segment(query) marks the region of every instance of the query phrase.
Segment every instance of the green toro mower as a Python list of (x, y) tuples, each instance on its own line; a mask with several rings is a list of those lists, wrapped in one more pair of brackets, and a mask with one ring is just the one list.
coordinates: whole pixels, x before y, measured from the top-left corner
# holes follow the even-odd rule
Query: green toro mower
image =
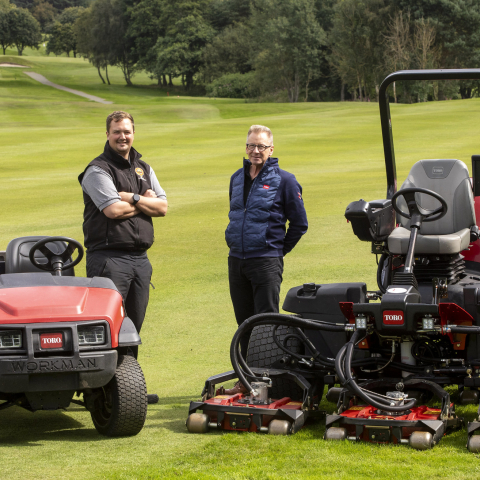
[[(300, 430), (308, 416), (318, 414), (318, 406), (327, 385), (327, 399), (337, 404), (336, 413), (326, 416), (325, 439), (405, 444), (420, 450), (432, 448), (449, 430), (464, 427), (464, 421), (455, 414), (455, 406), (444, 386), (458, 385), (460, 404), (479, 403), (480, 371), (480, 235), (475, 219), (480, 213), (480, 156), (472, 156), (472, 179), (465, 163), (455, 159), (424, 159), (414, 164), (398, 190), (387, 88), (392, 82), (410, 80), (480, 79), (480, 70), (440, 70), (402, 71), (391, 74), (381, 83), (379, 99), (387, 182), (386, 199), (370, 201), (360, 200), (348, 204), (345, 214), (359, 240), (371, 242), (373, 253), (379, 256), (377, 276), (378, 289), (369, 292), (365, 283), (307, 284), (290, 289), (282, 307), (293, 315), (261, 314), (250, 318), (239, 327), (232, 341), (230, 353), (233, 370), (207, 379), (200, 401), (191, 402), (187, 426), (189, 432), (204, 433), (211, 429), (290, 434)], [(217, 395), (216, 385), (237, 378), (247, 389), (247, 394)], [(468, 423), (467, 446), (470, 451), (480, 452), (480, 420)], [(251, 332), (246, 361), (239, 353), (239, 338)]]

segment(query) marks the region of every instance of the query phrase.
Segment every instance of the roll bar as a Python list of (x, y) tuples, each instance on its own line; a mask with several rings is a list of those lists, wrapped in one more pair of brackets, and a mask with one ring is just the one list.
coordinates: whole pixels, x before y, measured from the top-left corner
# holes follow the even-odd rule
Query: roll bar
[(395, 155), (394, 150), (391, 118), (389, 104), (389, 97), (387, 93), (387, 88), (391, 83), (402, 80), (408, 80), (412, 81), (419, 80), (446, 80), (448, 79), (461, 80), (475, 79), (480, 80), (480, 69), (440, 69), (438, 70), (407, 70), (394, 72), (386, 77), (382, 83), (379, 90), (379, 103), (384, 150), (387, 179), (387, 194), (386, 198), (390, 199), (397, 189)]

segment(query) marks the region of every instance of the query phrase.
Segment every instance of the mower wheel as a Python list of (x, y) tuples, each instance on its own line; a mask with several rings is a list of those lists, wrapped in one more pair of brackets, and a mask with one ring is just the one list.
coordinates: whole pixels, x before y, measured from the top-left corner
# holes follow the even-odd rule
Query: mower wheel
[(467, 443), (467, 447), (470, 452), (475, 453), (480, 453), (480, 435), (474, 435), (470, 436)]
[(478, 404), (479, 402), (479, 394), (478, 390), (464, 390), (460, 393), (459, 398), (459, 403), (462, 405), (474, 404)]
[(433, 448), (433, 435), (429, 432), (424, 432), (418, 431), (412, 433), (409, 439), (409, 443), (412, 448), (419, 450), (427, 450)]
[[(275, 362), (287, 355), (277, 345), (273, 339), (273, 326), (269, 325), (254, 327), (251, 333), (248, 348), (246, 361), (248, 366), (256, 368), (269, 367)], [(275, 378), (271, 389), (269, 389), (269, 397), (276, 399), (289, 397), (293, 400), (302, 400), (303, 396), (303, 391), (294, 381), (283, 378)], [(297, 339), (293, 338), (287, 341), (288, 349), (295, 353), (302, 354), (303, 351), (301, 343)], [(277, 331), (277, 337), (281, 343), (286, 335), (293, 333), (293, 329), (285, 326), (280, 326)], [(319, 396), (323, 393), (323, 388), (320, 388)]]
[(285, 420), (274, 419), (269, 423), (268, 430), (268, 434), (275, 435), (287, 435), (292, 432), (291, 431), (292, 427), (291, 423)]
[(207, 433), (209, 428), (209, 419), (208, 415), (204, 414), (196, 413), (192, 413), (194, 414), (189, 415), (187, 419), (186, 424), (187, 430), (191, 433)]
[(97, 432), (110, 437), (117, 436), (132, 436), (138, 434), (144, 426), (147, 412), (147, 395), (145, 379), (141, 368), (134, 356), (126, 355), (119, 355), (115, 374), (108, 384), (101, 388), (95, 390), (89, 394), (94, 396), (93, 402), (94, 408), (90, 413)]
[(345, 428), (335, 427), (331, 427), (325, 431), (324, 438), (326, 440), (334, 440), (338, 441), (345, 440), (347, 437), (347, 432)]

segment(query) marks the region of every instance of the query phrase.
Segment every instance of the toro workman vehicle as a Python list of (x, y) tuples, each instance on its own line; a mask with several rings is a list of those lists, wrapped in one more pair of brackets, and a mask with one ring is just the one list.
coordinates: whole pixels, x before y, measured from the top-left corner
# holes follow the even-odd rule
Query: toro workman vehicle
[[(97, 277), (83, 278), (74, 276), (74, 268), (83, 258), (83, 247), (78, 241), (64, 237), (24, 237), (11, 240), (5, 252), (0, 252), (0, 401), (0, 410), (16, 405), (32, 411), (67, 408), (71, 402), (85, 406), (89, 411), (97, 431), (108, 436), (136, 435), (143, 427), (147, 410), (147, 393), (143, 373), (137, 361), (131, 353), (131, 348), (142, 343), (133, 323), (125, 314), (122, 297), (110, 279)], [(71, 260), (76, 251), (76, 258)]]
[[(458, 417), (445, 385), (458, 385), (460, 404), (478, 403), (480, 382), (480, 242), (475, 212), (480, 215), (480, 156), (472, 156), (472, 179), (464, 162), (454, 159), (427, 159), (416, 162), (398, 190), (387, 86), (396, 81), (414, 80), (480, 79), (480, 70), (455, 70), (400, 71), (388, 76), (381, 85), (379, 99), (387, 179), (387, 199), (370, 201), (360, 200), (348, 204), (345, 214), (359, 240), (371, 243), (373, 253), (379, 256), (377, 278), (378, 290), (368, 291), (365, 283), (307, 284), (290, 289), (282, 308), (294, 315), (264, 314), (253, 316), (240, 326), (233, 339), (230, 352), (233, 371), (211, 377), (206, 382), (201, 401), (191, 403), (187, 426), (190, 432), (206, 432), (209, 428), (289, 434), (302, 427), (307, 417), (317, 412), (324, 386), (328, 385), (327, 400), (337, 402), (337, 412), (326, 416), (325, 439), (407, 444), (416, 449), (428, 449), (437, 444), (448, 430), (463, 427), (463, 419)], [(470, 451), (480, 452), (480, 420), (468, 423), (467, 446)], [(237, 378), (246, 388), (246, 394), (224, 395), (215, 385)], [(239, 354), (239, 339), (251, 332), (246, 360)]]

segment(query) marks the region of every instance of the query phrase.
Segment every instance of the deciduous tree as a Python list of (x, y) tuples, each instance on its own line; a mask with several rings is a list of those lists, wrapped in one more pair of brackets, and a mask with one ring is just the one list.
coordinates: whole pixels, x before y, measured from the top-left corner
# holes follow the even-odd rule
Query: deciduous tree
[(39, 23), (28, 10), (21, 8), (14, 8), (9, 11), (7, 15), (11, 39), (11, 43), (16, 46), (19, 56), (21, 56), (25, 48), (29, 47), (38, 49), (42, 38)]

